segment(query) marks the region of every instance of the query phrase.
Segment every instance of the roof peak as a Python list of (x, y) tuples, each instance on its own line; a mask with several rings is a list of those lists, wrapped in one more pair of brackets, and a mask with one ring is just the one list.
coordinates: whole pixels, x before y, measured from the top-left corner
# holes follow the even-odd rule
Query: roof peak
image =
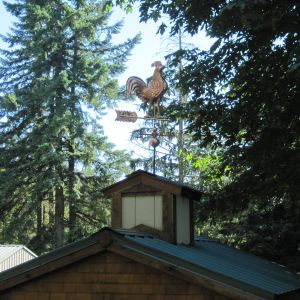
[(152, 173), (140, 169), (127, 175), (126, 178), (111, 185), (101, 190), (105, 193), (112, 191), (120, 190), (123, 186), (133, 181), (134, 181), (136, 177), (138, 182), (140, 177), (141, 182), (145, 177), (149, 179), (147, 183), (151, 185), (156, 185), (155, 181), (160, 181), (164, 186), (165, 190), (170, 191), (175, 194), (179, 194), (192, 200), (200, 201), (203, 193), (200, 191), (188, 185), (180, 183)]

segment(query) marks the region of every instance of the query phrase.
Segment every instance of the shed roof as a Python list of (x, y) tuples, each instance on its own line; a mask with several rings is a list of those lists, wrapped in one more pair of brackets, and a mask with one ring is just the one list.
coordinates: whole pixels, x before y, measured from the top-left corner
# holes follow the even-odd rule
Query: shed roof
[(27, 246), (21, 245), (0, 245), (0, 272), (1, 272), (14, 266), (25, 262), (33, 258), (37, 257), (38, 256), (26, 247)]
[(23, 245), (18, 245), (12, 244), (14, 245), (6, 244), (8, 245), (3, 244), (5, 245), (0, 245), (0, 263), (12, 255), (16, 253), (21, 250), (23, 250), (27, 252), (29, 254), (33, 256), (31, 257), (37, 257), (37, 255), (25, 246)]
[(22, 248), (22, 245), (0, 245), (0, 262), (1, 262), (7, 258), (9, 256), (13, 254)]
[(105, 194), (109, 194), (121, 191), (131, 186), (139, 184), (145, 184), (156, 187), (158, 189), (163, 189), (164, 191), (168, 191), (174, 194), (178, 194), (193, 200), (199, 201), (202, 196), (202, 192), (190, 186), (182, 184), (178, 182), (172, 181), (160, 176), (141, 170), (138, 170), (128, 175), (125, 179), (124, 179), (107, 187), (102, 190)]
[(104, 251), (111, 251), (158, 269), (164, 272), (191, 282), (195, 284), (200, 284), (235, 299), (281, 299), (290, 294), (300, 291), (300, 275), (284, 267), (230, 247), (208, 238), (198, 238), (193, 246), (175, 245), (159, 239), (151, 235), (129, 230), (113, 230), (109, 228), (105, 228), (89, 237), (63, 247), (0, 274), (0, 291), (4, 290), (26, 281), (62, 267), (94, 254)]

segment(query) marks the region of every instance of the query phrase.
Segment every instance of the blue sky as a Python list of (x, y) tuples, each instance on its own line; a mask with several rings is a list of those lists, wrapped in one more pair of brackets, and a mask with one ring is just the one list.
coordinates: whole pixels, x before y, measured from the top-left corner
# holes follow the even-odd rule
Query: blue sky
[[(6, 11), (4, 6), (2, 2), (1, 0), (0, 7), (0, 31), (2, 35), (8, 31), (10, 24), (11, 26), (12, 19), (9, 13), (7, 12)], [(3, 45), (1, 41), (0, 44), (1, 45)]]

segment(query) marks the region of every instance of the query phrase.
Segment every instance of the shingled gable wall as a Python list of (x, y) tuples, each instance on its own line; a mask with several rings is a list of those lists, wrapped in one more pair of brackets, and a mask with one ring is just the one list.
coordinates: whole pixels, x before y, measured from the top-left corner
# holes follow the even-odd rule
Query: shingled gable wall
[(231, 299), (172, 276), (114, 253), (106, 251), (91, 256), (75, 263), (32, 280), (19, 285), (0, 294), (0, 299), (5, 300), (73, 300), (128, 299), (132, 300), (155, 299), (177, 300), (181, 299), (190, 300), (227, 300)]

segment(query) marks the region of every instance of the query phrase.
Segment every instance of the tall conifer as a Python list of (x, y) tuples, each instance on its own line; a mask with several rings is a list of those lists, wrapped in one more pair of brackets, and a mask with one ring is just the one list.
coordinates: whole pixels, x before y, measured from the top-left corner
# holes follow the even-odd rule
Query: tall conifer
[[(27, 243), (30, 238), (37, 248), (45, 241), (54, 237), (54, 244), (59, 247), (68, 239), (73, 240), (85, 233), (81, 220), (92, 221), (93, 211), (90, 202), (99, 197), (99, 192), (91, 190), (112, 179), (104, 170), (106, 162), (102, 159), (109, 154), (111, 162), (116, 159), (124, 165), (124, 155), (113, 150), (96, 121), (84, 108), (88, 107), (98, 118), (111, 100), (119, 96), (116, 76), (122, 72), (129, 53), (138, 40), (138, 36), (119, 45), (113, 45), (111, 41), (113, 35), (119, 32), (122, 24), (108, 25), (109, 14), (102, 11), (102, 1), (61, 1), (18, 0), (12, 4), (5, 2), (6, 8), (18, 19), (11, 33), (3, 38), (11, 48), (1, 51), (0, 80), (1, 95), (0, 110), (1, 116), (0, 135), (0, 213), (3, 221), (0, 228), (8, 236), (8, 228), (24, 228), (17, 241)], [(37, 229), (33, 235), (32, 227)], [(23, 215), (22, 221), (17, 219)]]

